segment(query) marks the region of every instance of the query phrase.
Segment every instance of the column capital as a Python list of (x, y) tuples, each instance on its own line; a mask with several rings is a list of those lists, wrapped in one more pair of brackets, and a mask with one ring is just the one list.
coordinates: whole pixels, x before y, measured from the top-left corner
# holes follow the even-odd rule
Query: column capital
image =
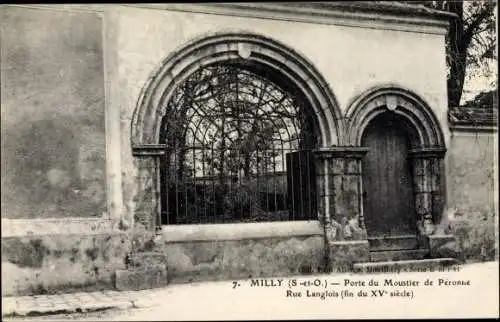
[(422, 147), (414, 149), (413, 149), (409, 151), (409, 153), (410, 157), (415, 158), (433, 158), (431, 157), (439, 158), (443, 158), (447, 150), (443, 147)]
[(347, 158), (355, 158), (359, 159), (363, 157), (369, 150), (369, 149), (365, 147), (349, 146), (332, 146), (330, 147), (325, 147), (314, 150), (313, 149), (313, 153), (319, 158), (323, 158), (325, 159), (338, 157)]

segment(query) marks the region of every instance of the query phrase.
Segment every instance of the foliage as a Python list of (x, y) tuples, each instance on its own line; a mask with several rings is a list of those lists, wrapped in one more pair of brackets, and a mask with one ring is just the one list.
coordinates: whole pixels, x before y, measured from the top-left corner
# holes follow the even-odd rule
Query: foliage
[[(447, 85), (448, 85), (448, 106), (452, 107), (456, 107), (460, 105), (463, 92), (464, 86), (468, 78), (477, 77), (490, 77), (493, 72), (492, 62), (496, 62), (497, 58), (496, 47), (496, 20), (495, 13), (497, 5), (495, 1), (444, 1), (405, 1), (406, 3), (423, 5), (429, 8), (445, 11), (455, 14), (456, 16), (450, 20), (450, 26), (446, 41), (447, 43), (447, 62), (449, 69)], [(497, 87), (495, 76), (493, 82), (490, 86)]]
[(274, 170), (281, 165), (280, 153), (284, 149), (294, 149), (305, 140), (303, 130), (308, 126), (301, 116), (302, 108), (296, 97), (267, 79), (245, 67), (234, 65), (220, 65), (216, 64), (199, 69), (180, 85), (169, 102), (163, 132), (164, 139), (168, 145), (174, 149), (166, 155), (177, 155), (176, 160), (179, 170), (188, 170), (196, 176), (219, 176), (222, 184), (225, 175), (247, 175)]

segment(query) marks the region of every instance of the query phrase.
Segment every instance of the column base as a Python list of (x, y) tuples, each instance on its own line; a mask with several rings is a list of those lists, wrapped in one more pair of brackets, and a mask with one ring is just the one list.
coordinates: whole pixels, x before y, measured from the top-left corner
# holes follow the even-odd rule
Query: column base
[(423, 226), (423, 233), (428, 236), (433, 234), (435, 230), (435, 228), (434, 224), (433, 224), (431, 219), (424, 219)]
[(332, 272), (341, 271), (352, 271), (354, 263), (360, 262), (364, 262), (369, 261), (369, 257), (370, 251), (368, 240), (357, 240), (355, 241), (337, 241), (329, 243), (329, 259), (328, 266)]

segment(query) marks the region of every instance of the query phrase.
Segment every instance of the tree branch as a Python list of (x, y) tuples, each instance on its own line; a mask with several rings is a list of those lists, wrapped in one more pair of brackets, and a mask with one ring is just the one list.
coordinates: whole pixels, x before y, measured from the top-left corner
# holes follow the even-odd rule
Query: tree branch
[(491, 5), (487, 2), (486, 3), (477, 14), (471, 15), (471, 17), (474, 17), (471, 22), (471, 23), (466, 26), (464, 24), (464, 31), (462, 39), (463, 42), (468, 45), (471, 41), (474, 35), (475, 34), (476, 34), (478, 29), (488, 16), (492, 14), (492, 9)]

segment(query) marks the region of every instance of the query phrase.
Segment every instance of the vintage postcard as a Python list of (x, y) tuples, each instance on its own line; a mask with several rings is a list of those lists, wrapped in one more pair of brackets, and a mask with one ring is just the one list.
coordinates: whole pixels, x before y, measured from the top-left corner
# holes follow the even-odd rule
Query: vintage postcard
[(110, 4), (6, 4), (1, 6), (1, 128), (2, 320), (182, 320), (460, 318), (499, 317), (498, 186), (497, 1), (373, 1)]

